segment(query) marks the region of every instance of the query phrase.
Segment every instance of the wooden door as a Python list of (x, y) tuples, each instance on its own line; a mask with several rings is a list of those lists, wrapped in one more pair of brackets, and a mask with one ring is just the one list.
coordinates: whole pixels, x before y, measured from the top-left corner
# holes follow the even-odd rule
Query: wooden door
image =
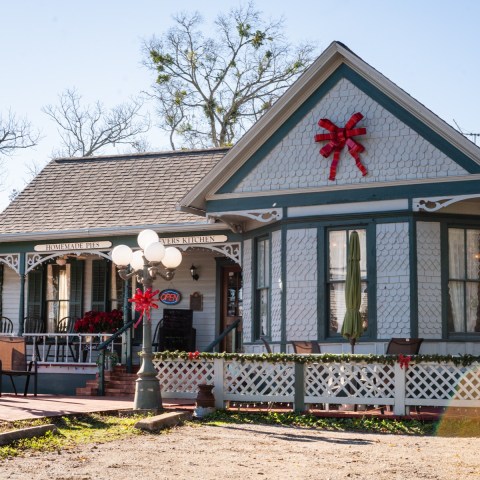
[[(240, 266), (235, 265), (224, 266), (222, 270), (222, 284), (221, 288), (222, 300), (222, 306), (220, 332), (222, 332), (230, 325), (238, 319), (242, 317), (242, 274)], [(221, 351), (226, 352), (231, 352), (238, 351), (241, 347), (241, 323), (239, 326), (224, 338), (221, 343)]]

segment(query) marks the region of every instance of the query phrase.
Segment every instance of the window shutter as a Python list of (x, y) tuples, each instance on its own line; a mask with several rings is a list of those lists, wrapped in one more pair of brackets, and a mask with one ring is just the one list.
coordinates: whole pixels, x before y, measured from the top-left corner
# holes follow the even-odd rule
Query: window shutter
[(27, 316), (33, 316), (41, 318), (43, 313), (43, 294), (44, 272), (43, 266), (31, 271), (28, 275), (28, 286), (27, 309)]
[(71, 261), (70, 270), (70, 297), (69, 316), (74, 317), (81, 318), (83, 314), (83, 289), (84, 267), (84, 261), (75, 259)]
[(92, 303), (91, 308), (95, 311), (107, 311), (107, 291), (108, 285), (107, 278), (109, 270), (107, 261), (103, 258), (98, 260), (93, 260), (92, 265)]

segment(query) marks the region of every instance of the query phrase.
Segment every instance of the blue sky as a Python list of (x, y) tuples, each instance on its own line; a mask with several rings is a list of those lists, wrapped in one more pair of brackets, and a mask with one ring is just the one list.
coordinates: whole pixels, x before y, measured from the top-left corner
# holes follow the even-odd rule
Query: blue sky
[[(25, 166), (33, 160), (45, 164), (59, 141), (55, 126), (41, 111), (42, 106), (56, 103), (58, 94), (75, 86), (86, 102), (102, 101), (106, 106), (114, 106), (148, 88), (154, 78), (142, 65), (141, 41), (163, 32), (172, 25), (172, 14), (182, 10), (189, 11), (200, 10), (208, 23), (219, 12), (240, 5), (240, 1), (142, 0), (83, 0), (79, 2), (64, 0), (0, 0), (0, 44), (2, 48), (0, 67), (0, 112), (5, 113), (9, 108), (19, 116), (25, 116), (42, 132), (43, 138), (39, 146), (5, 159), (8, 175), (5, 190), (0, 192), (0, 211), (7, 205), (9, 192), (14, 188), (23, 188), (28, 177)], [(346, 0), (342, 2), (314, 1), (257, 0), (256, 6), (268, 18), (285, 17), (287, 36), (294, 42), (309, 40), (316, 43), (320, 52), (334, 40), (340, 40), (367, 62), (449, 123), (456, 121), (465, 132), (480, 132), (478, 87), (480, 75), (479, 49), (480, 43), (480, 3), (476, 0), (401, 0)], [(148, 140), (155, 150), (168, 150), (168, 144), (161, 131), (153, 127)]]

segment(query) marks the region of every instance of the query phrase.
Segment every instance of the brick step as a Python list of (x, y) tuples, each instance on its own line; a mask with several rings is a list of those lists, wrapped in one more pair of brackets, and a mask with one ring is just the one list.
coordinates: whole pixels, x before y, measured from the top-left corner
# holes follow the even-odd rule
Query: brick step
[(109, 386), (116, 388), (129, 387), (135, 386), (135, 382), (130, 381), (116, 380), (111, 380), (105, 383)]
[(134, 387), (130, 389), (122, 389), (106, 387), (105, 390), (105, 394), (109, 396), (112, 395), (122, 395), (133, 394), (135, 393), (135, 389)]
[(76, 395), (81, 396), (97, 396), (98, 392), (97, 388), (86, 388), (78, 387), (80, 388), (76, 388)]

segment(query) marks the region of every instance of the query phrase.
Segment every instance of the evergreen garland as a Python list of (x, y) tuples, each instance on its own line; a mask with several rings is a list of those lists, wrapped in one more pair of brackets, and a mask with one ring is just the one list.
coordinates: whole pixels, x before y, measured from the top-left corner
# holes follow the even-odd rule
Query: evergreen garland
[[(374, 363), (392, 365), (399, 362), (399, 355), (376, 355), (370, 354), (366, 355), (356, 354), (317, 354), (313, 355), (297, 354), (275, 353), (270, 354), (266, 353), (257, 354), (233, 353), (205, 353), (177, 351), (166, 351), (154, 353), (154, 359), (159, 360), (170, 360), (177, 359), (194, 361), (199, 360), (212, 360), (221, 358), (225, 360), (234, 360), (242, 363), (249, 362), (259, 362), (282, 363), (292, 362), (305, 364), (308, 363), (362, 363), (370, 364)], [(456, 366), (469, 366), (473, 364), (480, 364), (480, 356), (468, 355), (428, 355), (420, 354), (411, 356), (410, 364), (421, 363), (427, 362), (453, 364)]]

